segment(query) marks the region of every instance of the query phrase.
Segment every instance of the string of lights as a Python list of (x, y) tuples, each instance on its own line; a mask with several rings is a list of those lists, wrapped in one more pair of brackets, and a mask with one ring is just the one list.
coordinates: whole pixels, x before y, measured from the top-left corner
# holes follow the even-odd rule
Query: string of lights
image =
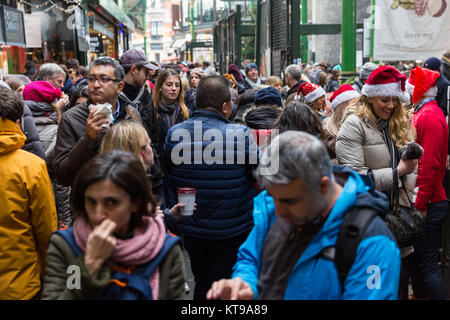
[(39, 4), (31, 3), (25, 0), (18, 0), (19, 4), (26, 4), (37, 9), (42, 8), (54, 8), (59, 10), (62, 12), (67, 13), (71, 13), (79, 6), (80, 6), (82, 0), (74, 0), (70, 1), (68, 0), (63, 0), (63, 2), (70, 6), (67, 8), (63, 8), (61, 7), (52, 0), (48, 0)]

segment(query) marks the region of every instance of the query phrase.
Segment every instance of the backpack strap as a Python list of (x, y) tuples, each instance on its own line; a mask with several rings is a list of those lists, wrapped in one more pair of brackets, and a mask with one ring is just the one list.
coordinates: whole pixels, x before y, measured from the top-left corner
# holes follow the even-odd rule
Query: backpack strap
[(345, 280), (355, 260), (358, 247), (368, 227), (372, 221), (379, 213), (373, 209), (365, 207), (352, 207), (346, 214), (343, 222), (340, 228), (335, 246), (324, 248), (320, 254), (319, 257), (327, 260), (334, 261), (337, 271), (342, 290), (344, 287)]
[(64, 230), (59, 230), (55, 232), (57, 234), (63, 238), (71, 248), (76, 257), (80, 256), (83, 252), (79, 246), (77, 244), (75, 240), (73, 229), (72, 227), (71, 227)]
[[(153, 300), (153, 297), (149, 283), (149, 279), (153, 274), (162, 261), (176, 244), (181, 241), (179, 237), (171, 236), (170, 234), (166, 233), (164, 244), (157, 256), (150, 261), (143, 265), (137, 267), (133, 272), (129, 273), (125, 273), (121, 271), (118, 271), (111, 274), (111, 279), (123, 284), (124, 287), (128, 288), (132, 288), (135, 292), (139, 292), (149, 300)], [(121, 299), (128, 299), (125, 295)], [(109, 299), (108, 297), (105, 299)]]
[(156, 269), (162, 261), (176, 244), (180, 242), (180, 238), (176, 236), (173, 236), (168, 233), (166, 233), (164, 244), (157, 256), (147, 263), (135, 269), (137, 273), (138, 272), (145, 278), (149, 278), (154, 273)]
[(137, 122), (142, 124), (142, 119), (139, 113), (136, 108), (132, 107), (131, 105), (127, 105), (125, 108), (125, 110), (130, 118), (136, 122)]

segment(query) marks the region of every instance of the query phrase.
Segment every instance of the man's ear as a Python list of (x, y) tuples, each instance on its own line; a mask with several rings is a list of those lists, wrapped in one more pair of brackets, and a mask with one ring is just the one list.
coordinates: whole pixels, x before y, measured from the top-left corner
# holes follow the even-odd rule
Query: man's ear
[(232, 111), (232, 101), (230, 100), (231, 101), (224, 102), (221, 108), (221, 112), (227, 120), (228, 119), (229, 119), (231, 115)]
[(320, 178), (319, 183), (319, 190), (320, 194), (324, 196), (327, 195), (330, 187), (330, 178), (326, 176), (324, 176)]
[(118, 83), (118, 93), (120, 93), (123, 89), (125, 85), (125, 82), (123, 81), (119, 82)]

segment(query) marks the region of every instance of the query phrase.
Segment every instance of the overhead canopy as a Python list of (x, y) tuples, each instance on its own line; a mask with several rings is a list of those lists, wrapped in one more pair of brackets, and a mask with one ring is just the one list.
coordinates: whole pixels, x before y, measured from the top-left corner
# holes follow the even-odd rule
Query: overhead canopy
[(186, 39), (178, 39), (176, 40), (172, 43), (171, 48), (181, 48), (185, 45), (186, 41)]
[(108, 13), (112, 16), (120, 23), (127, 27), (130, 31), (130, 32), (134, 32), (135, 30), (135, 26), (133, 22), (126, 13), (124, 13), (120, 7), (113, 1), (107, 0), (92, 0), (94, 1), (89, 1), (89, 5), (95, 6), (99, 6)]

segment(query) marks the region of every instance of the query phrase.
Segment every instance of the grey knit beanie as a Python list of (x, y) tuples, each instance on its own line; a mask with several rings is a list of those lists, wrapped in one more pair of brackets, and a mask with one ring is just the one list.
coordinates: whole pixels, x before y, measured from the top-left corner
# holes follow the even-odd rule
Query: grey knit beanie
[(378, 66), (373, 63), (369, 62), (366, 62), (362, 67), (360, 73), (360, 79), (364, 82), (368, 79), (370, 75), (374, 70), (378, 68)]

